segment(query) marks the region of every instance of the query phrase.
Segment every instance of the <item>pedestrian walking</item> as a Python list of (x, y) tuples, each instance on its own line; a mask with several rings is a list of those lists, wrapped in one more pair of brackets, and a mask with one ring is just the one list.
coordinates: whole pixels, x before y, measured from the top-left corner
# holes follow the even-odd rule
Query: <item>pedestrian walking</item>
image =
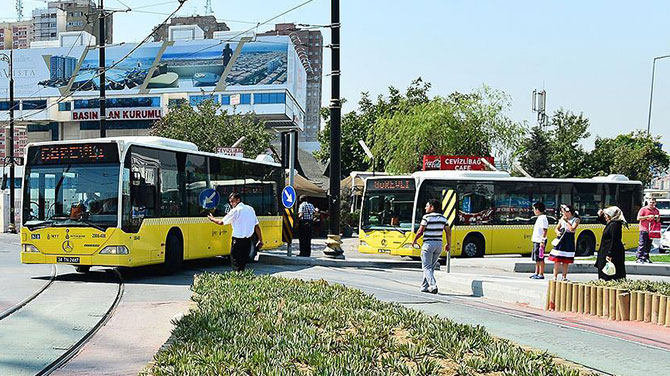
[(232, 240), (230, 257), (233, 270), (238, 271), (243, 271), (248, 261), (252, 245), (252, 237), (255, 233), (258, 240), (256, 247), (259, 249), (263, 246), (261, 230), (254, 209), (250, 206), (242, 203), (241, 198), (239, 193), (234, 192), (229, 195), (229, 202), (232, 208), (223, 219), (216, 219), (211, 213), (207, 216), (209, 220), (219, 225), (232, 224)]
[[(620, 208), (612, 206), (598, 212), (599, 218), (601, 223), (605, 224), (595, 266), (597, 268), (599, 278), (605, 280), (614, 280), (626, 278), (625, 261), (625, 249), (622, 240), (622, 226), (629, 226)], [(609, 275), (605, 274), (603, 269), (608, 261), (613, 263), (615, 267), (615, 275)]]
[(567, 281), (567, 275), (569, 264), (574, 263), (575, 251), (575, 232), (580, 223), (580, 220), (573, 208), (568, 205), (561, 205), (561, 210), (562, 216), (555, 229), (556, 235), (559, 240), (550, 253), (549, 260), (555, 263), (553, 271), (554, 280), (558, 279), (559, 268), (563, 274), (561, 280)]
[(300, 203), (298, 210), (299, 228), (298, 226), (300, 249), (299, 256), (304, 257), (309, 257), (311, 254), (311, 246), (312, 228), (315, 215), (315, 208), (312, 204), (308, 202), (307, 196), (301, 194), (300, 199)]
[(638, 212), (637, 219), (639, 222), (639, 240), (637, 254), (636, 252), (637, 263), (651, 263), (650, 256), (649, 256), (651, 248), (652, 242), (650, 237), (650, 233), (654, 228), (660, 224), (660, 213), (656, 206), (656, 198), (650, 198), (646, 206), (642, 207)]
[(446, 243), (443, 249), (448, 252), (451, 244), (451, 230), (447, 223), (447, 219), (439, 212), (440, 202), (434, 198), (428, 201), (425, 207), (426, 214), (422, 218), (418, 231), (413, 241), (413, 246), (416, 246), (419, 238), (423, 237), (423, 244), (421, 248), (421, 256), (423, 275), (424, 275), (420, 292), (429, 292), (435, 294), (439, 291), (437, 285), (434, 275), (434, 271), (439, 261), (439, 257), (443, 248), (443, 232), (446, 232)]
[(535, 273), (529, 278), (534, 279), (544, 279), (544, 274), (545, 264), (544, 260), (548, 229), (549, 225), (547, 217), (545, 213), (546, 207), (544, 203), (540, 202), (533, 203), (533, 210), (534, 214), (537, 218), (534, 227), (531, 239), (532, 243), (532, 248), (531, 259), (536, 262), (535, 269)]

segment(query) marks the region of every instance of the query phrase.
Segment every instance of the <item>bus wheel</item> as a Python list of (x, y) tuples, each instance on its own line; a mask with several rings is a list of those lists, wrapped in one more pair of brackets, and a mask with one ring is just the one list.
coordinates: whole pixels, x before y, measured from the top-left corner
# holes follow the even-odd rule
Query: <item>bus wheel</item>
[(183, 259), (183, 246), (181, 238), (175, 233), (170, 233), (166, 241), (166, 249), (165, 260), (162, 268), (164, 273), (171, 274), (177, 271), (181, 266)]
[(581, 233), (577, 241), (576, 248), (576, 256), (589, 256), (594, 254), (595, 250), (595, 239), (592, 233), (588, 232)]
[(91, 266), (81, 265), (76, 265), (75, 268), (76, 272), (81, 273), (88, 273), (90, 270)]
[(479, 236), (475, 235), (468, 235), (464, 241), (462, 251), (462, 255), (469, 258), (476, 257), (483, 257), (485, 249), (484, 248), (484, 243), (483, 239)]
[(248, 261), (250, 263), (255, 263), (256, 261), (256, 256), (258, 252), (257, 246), (258, 240), (257, 234), (253, 234), (251, 238), (251, 243)]

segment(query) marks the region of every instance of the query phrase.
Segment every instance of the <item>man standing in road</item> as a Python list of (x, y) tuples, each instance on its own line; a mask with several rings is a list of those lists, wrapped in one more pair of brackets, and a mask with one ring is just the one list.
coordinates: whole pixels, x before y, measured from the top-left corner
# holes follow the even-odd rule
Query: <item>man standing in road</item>
[(232, 224), (232, 229), (231, 264), (234, 271), (243, 271), (246, 265), (249, 260), (249, 256), (252, 245), (252, 235), (255, 233), (258, 239), (257, 248), (259, 249), (263, 246), (262, 235), (257, 217), (253, 208), (242, 203), (239, 193), (232, 192), (229, 196), (229, 202), (233, 209), (221, 220), (217, 219), (210, 213), (207, 218), (218, 225)]
[(312, 224), (314, 219), (315, 209), (313, 205), (307, 201), (307, 196), (301, 194), (300, 199), (301, 204), (298, 209), (299, 227), (299, 235), (300, 249), (299, 256), (308, 257), (311, 255), (311, 242)]
[(651, 263), (650, 257), (651, 243), (650, 235), (649, 234), (655, 224), (660, 222), (660, 213), (656, 206), (656, 198), (650, 198), (648, 202), (647, 206), (641, 208), (637, 215), (637, 219), (639, 222), (639, 244), (636, 256), (637, 258), (637, 263)]
[(424, 240), (421, 252), (422, 267), (424, 275), (421, 292), (429, 292), (435, 294), (438, 292), (437, 284), (434, 275), (434, 271), (439, 261), (439, 257), (442, 251), (443, 232), (446, 232), (446, 243), (443, 249), (448, 252), (450, 250), (451, 238), (451, 230), (447, 223), (447, 219), (439, 212), (440, 202), (435, 199), (431, 199), (425, 206), (426, 215), (424, 215), (420, 223), (420, 226), (413, 242), (413, 246), (416, 246), (417, 240), (423, 236)]

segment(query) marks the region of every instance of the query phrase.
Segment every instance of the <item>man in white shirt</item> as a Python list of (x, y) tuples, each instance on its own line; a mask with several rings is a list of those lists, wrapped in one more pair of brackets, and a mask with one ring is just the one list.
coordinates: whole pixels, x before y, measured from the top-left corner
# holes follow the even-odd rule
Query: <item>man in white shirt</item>
[(232, 224), (232, 229), (231, 264), (234, 271), (244, 271), (246, 264), (249, 260), (249, 256), (252, 245), (252, 237), (255, 232), (259, 241), (256, 245), (259, 250), (263, 246), (262, 235), (257, 217), (253, 208), (242, 203), (239, 193), (232, 192), (229, 197), (229, 202), (233, 209), (221, 220), (217, 219), (210, 213), (208, 216), (209, 220), (219, 225)]

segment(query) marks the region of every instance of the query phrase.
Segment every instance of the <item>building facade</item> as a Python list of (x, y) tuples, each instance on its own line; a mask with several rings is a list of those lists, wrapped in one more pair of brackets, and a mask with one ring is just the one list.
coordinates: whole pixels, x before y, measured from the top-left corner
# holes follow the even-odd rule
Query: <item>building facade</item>
[[(28, 141), (27, 131), (25, 127), (15, 127), (14, 132), (14, 156), (19, 157), (24, 156), (24, 151)], [(0, 129), (0, 158), (3, 158), (9, 155), (8, 141), (6, 136), (9, 135), (9, 126), (2, 126)]]
[(214, 32), (221, 31), (228, 31), (230, 30), (226, 23), (217, 21), (213, 15), (201, 16), (195, 15), (197, 16), (175, 17), (171, 18), (170, 23), (154, 28), (154, 41), (164, 41), (169, 39), (169, 28), (177, 26), (186, 26), (195, 25), (201, 28), (204, 34), (204, 39), (212, 39), (214, 35)]
[(33, 41), (48, 41), (57, 39), (58, 33), (65, 31), (66, 12), (60, 9), (51, 7), (39, 8), (33, 10), (32, 15), (33, 19), (32, 20), (34, 30)]
[(323, 55), (323, 35), (319, 30), (301, 29), (293, 23), (276, 24), (274, 29), (257, 35), (285, 35), (291, 37), (298, 53), (304, 60), (308, 62), (305, 67), (307, 74), (307, 94), (305, 114), (304, 131), (300, 133), (300, 141), (307, 142), (316, 142), (320, 127), (321, 120), (320, 115), (320, 111), (322, 104), (322, 77)]
[[(36, 31), (34, 41), (49, 41), (58, 39), (58, 33), (67, 32), (71, 32), (84, 31), (98, 38), (99, 32), (99, 10), (95, 2), (90, 0), (61, 0), (59, 1), (50, 1), (46, 8), (38, 8), (33, 11), (33, 23)], [(113, 43), (113, 13), (108, 13), (105, 18), (105, 34), (107, 43)]]
[(32, 21), (28, 20), (27, 21), (5, 22), (0, 22), (0, 48), (5, 49), (17, 49), (28, 48), (33, 38), (33, 26)]

